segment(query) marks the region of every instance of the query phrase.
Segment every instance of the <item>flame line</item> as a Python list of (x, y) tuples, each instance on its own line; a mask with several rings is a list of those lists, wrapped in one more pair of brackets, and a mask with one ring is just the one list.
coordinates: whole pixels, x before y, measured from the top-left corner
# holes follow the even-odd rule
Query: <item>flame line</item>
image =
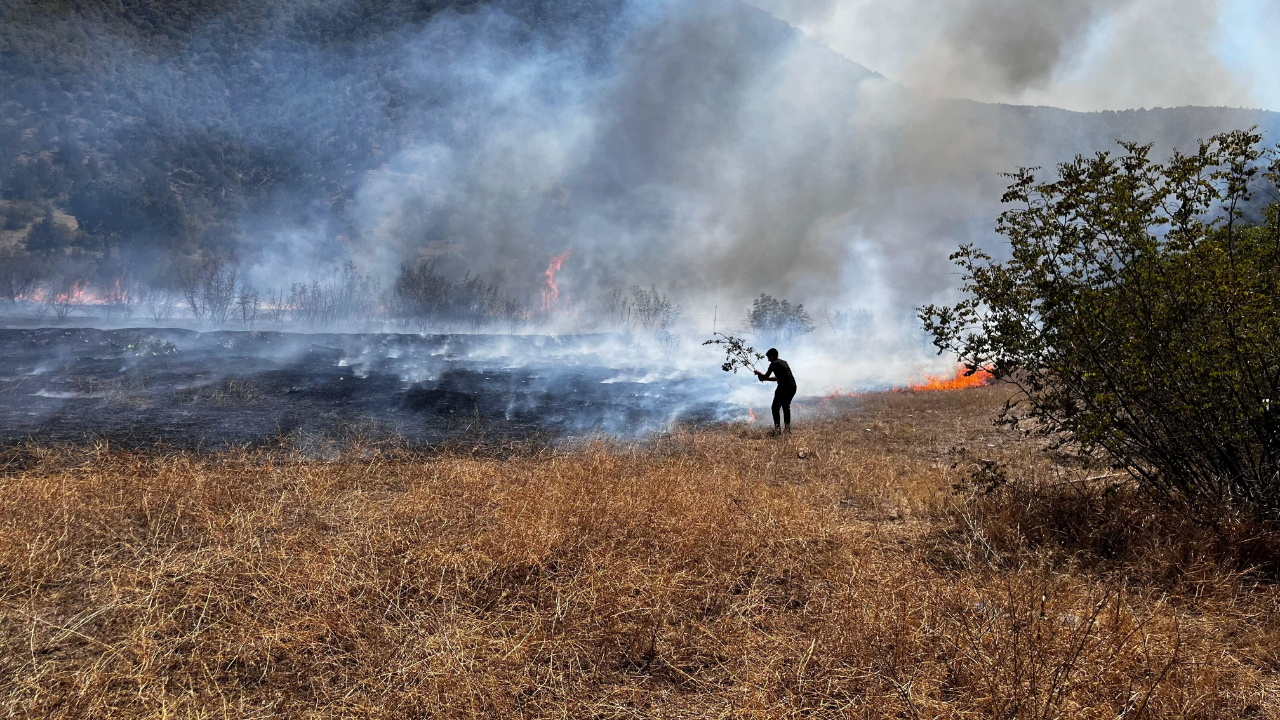
[[(967, 369), (961, 364), (952, 376), (939, 375), (933, 376), (926, 375), (920, 380), (912, 379), (904, 386), (894, 386), (888, 392), (902, 393), (907, 392), (927, 392), (959, 390), (986, 386), (992, 382), (993, 376), (989, 369), (980, 368), (971, 375), (966, 375)], [(841, 388), (837, 388), (824, 398), (824, 402), (841, 397), (858, 397), (868, 393), (855, 390), (847, 393)]]

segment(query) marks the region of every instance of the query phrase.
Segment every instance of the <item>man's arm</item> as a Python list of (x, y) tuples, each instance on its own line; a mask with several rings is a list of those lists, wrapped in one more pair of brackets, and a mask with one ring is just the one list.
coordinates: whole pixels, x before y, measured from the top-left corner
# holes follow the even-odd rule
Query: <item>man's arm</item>
[(771, 365), (766, 373), (761, 373), (758, 369), (755, 373), (761, 382), (777, 382), (778, 380), (774, 373), (773, 367)]

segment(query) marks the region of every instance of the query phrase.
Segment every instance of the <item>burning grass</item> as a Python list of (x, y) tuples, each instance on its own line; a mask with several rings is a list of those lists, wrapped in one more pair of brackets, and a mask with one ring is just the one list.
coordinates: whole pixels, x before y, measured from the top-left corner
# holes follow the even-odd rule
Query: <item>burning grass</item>
[[(28, 450), (12, 457), (0, 494), (0, 691), (6, 715), (33, 717), (426, 717), (525, 716), (614, 717), (1280, 717), (1280, 598), (1264, 559), (1278, 544), (1258, 528), (1201, 529), (1144, 504), (1140, 497), (1052, 460), (987, 421), (1003, 397), (998, 387), (950, 393), (895, 393), (832, 402), (785, 440), (743, 427), (675, 434), (643, 446), (485, 452), (460, 447), (431, 457), (355, 448), (328, 463), (267, 451), (208, 455)], [(972, 486), (973, 466), (1004, 474), (1011, 482)]]

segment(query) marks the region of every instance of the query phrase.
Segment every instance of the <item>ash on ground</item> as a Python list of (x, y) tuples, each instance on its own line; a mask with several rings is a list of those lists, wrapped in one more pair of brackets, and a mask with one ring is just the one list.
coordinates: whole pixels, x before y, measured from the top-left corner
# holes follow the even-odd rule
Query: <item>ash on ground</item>
[(714, 399), (723, 392), (711, 378), (660, 372), (639, 362), (630, 368), (615, 361), (628, 340), (615, 336), (401, 335), (302, 334), (271, 332), (201, 332), (173, 329), (54, 329), (0, 329), (0, 445), (27, 441), (77, 442), (97, 438), (128, 446), (155, 444), (210, 448), (271, 442), (292, 437), (395, 439), (425, 446), (460, 437), (519, 439), (536, 435), (564, 438), (598, 433), (633, 438), (680, 423), (715, 423), (741, 414), (741, 409)]

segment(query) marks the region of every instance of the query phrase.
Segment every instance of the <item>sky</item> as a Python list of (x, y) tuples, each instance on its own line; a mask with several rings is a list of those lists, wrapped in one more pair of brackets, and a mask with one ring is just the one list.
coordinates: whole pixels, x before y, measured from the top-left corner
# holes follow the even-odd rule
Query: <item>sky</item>
[(844, 55), (912, 88), (937, 96), (1060, 107), (1084, 111), (1200, 105), (1280, 109), (1280, 87), (1274, 72), (1280, 64), (1280, 3), (1275, 0), (769, 0), (752, 0), (756, 5), (785, 20)]

